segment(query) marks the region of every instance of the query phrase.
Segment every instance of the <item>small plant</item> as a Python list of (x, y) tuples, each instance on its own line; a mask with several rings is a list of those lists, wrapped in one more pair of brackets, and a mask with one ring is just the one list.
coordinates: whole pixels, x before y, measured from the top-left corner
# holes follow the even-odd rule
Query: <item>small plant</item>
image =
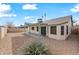
[(25, 54), (28, 55), (44, 55), (48, 54), (48, 50), (44, 47), (46, 46), (41, 45), (43, 44), (39, 42), (33, 42), (29, 47), (25, 49)]

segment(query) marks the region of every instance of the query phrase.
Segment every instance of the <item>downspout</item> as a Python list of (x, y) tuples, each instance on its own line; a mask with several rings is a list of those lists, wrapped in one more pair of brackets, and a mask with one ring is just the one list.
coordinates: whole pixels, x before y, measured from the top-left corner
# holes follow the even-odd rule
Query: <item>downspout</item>
[(30, 25), (28, 25), (29, 29), (28, 27), (29, 30), (29, 34), (30, 32)]

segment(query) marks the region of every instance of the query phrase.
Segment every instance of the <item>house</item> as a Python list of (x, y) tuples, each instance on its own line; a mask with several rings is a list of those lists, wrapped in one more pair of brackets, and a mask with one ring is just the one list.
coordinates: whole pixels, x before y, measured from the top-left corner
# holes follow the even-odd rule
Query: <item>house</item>
[(73, 25), (71, 24), (73, 24), (72, 20), (72, 16), (70, 15), (68, 16), (61, 17), (54, 19), (48, 20), (38, 23), (34, 23), (29, 25), (28, 28), (28, 32), (36, 34), (39, 34), (45, 36), (49, 36), (47, 37), (51, 38), (59, 40), (65, 40), (71, 33), (71, 29)]

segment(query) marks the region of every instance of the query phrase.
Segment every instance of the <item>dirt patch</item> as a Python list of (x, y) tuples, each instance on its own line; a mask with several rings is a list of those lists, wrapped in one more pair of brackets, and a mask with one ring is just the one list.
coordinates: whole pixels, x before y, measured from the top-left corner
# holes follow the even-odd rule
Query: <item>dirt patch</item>
[[(7, 49), (8, 49), (12, 48), (13, 54), (18, 54), (16, 55), (23, 54), (24, 53), (22, 49), (24, 49), (24, 48), (29, 46), (29, 44), (30, 44), (34, 41), (39, 41), (43, 43), (43, 45), (44, 45), (50, 50), (51, 54), (56, 55), (61, 55), (65, 54), (66, 55), (79, 54), (79, 36), (77, 35), (72, 34), (65, 40), (57, 40), (46, 37), (43, 37), (41, 40), (39, 36), (38, 38), (35, 34), (36, 37), (33, 37), (29, 35), (22, 33), (10, 33), (4, 38), (5, 39), (1, 41), (4, 42), (2, 44), (0, 43), (2, 47), (0, 48), (3, 49), (8, 52), (10, 51), (6, 50)], [(4, 48), (5, 47), (5, 50)]]

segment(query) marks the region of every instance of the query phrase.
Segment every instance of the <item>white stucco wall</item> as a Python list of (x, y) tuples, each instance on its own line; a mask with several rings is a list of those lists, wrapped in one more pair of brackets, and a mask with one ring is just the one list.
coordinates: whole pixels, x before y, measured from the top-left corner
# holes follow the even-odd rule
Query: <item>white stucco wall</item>
[[(56, 25), (55, 26), (57, 26), (57, 30), (56, 28), (57, 32), (56, 36), (55, 34), (50, 34), (50, 26), (53, 26), (55, 25), (50, 25), (48, 26), (47, 24), (46, 27), (46, 36), (47, 36), (54, 39), (60, 40), (64, 40), (70, 35), (71, 31), (71, 27), (72, 27), (70, 22), (67, 23), (58, 25)], [(32, 33), (37, 34), (41, 34), (39, 32), (41, 28), (40, 27), (38, 32), (37, 31), (37, 26), (32, 26), (28, 27), (28, 30)], [(61, 26), (64, 26), (64, 35), (61, 35)], [(68, 24), (68, 34), (66, 34), (66, 27)], [(32, 27), (34, 27), (34, 30), (32, 30)], [(43, 26), (39, 26), (41, 27)]]
[[(47, 28), (49, 28), (48, 33), (48, 37), (53, 38), (59, 40), (65, 40), (71, 33), (72, 23), (71, 16), (67, 17), (62, 19), (65, 20), (69, 21), (68, 22), (68, 23), (57, 25), (56, 24), (57, 28), (57, 34), (56, 35), (52, 34), (50, 34), (50, 26)], [(64, 35), (61, 35), (61, 26), (64, 26)], [(68, 34), (66, 34), (66, 27), (68, 24)], [(52, 24), (52, 26), (53, 26), (53, 25)]]
[[(48, 37), (53, 38), (59, 40), (64, 40), (70, 35), (71, 31), (71, 27), (70, 23), (65, 23), (67, 24), (56, 25), (57, 27), (57, 34), (56, 35), (54, 34), (50, 34), (50, 26), (47, 28), (49, 28), (48, 33)], [(64, 35), (61, 35), (61, 26), (64, 26)], [(68, 24), (68, 34), (66, 34), (66, 27)], [(53, 26), (52, 24), (51, 26)]]
[(29, 27), (25, 29), (27, 31), (25, 32), (29, 32)]
[[(59, 40), (64, 40), (69, 36), (71, 32), (72, 24), (71, 25), (72, 21), (71, 23), (71, 17), (70, 16), (68, 17), (63, 18), (64, 21), (66, 21), (66, 23), (57, 25), (58, 24), (54, 25), (58, 27), (57, 28), (56, 31), (57, 29), (57, 34), (56, 35), (54, 34), (50, 34), (50, 26), (54, 26), (49, 23), (48, 24), (48, 25), (44, 25), (45, 26), (46, 26), (46, 36), (51, 37), (49, 38), (53, 38)], [(37, 25), (32, 26), (32, 24), (28, 29), (29, 32), (37, 34), (40, 34), (42, 32), (39, 32), (41, 28), (43, 25), (42, 25), (40, 26), (39, 27), (39, 31), (37, 33)], [(64, 35), (61, 35), (61, 26), (64, 26)], [(66, 27), (68, 24), (68, 34), (66, 34)], [(34, 27), (34, 30), (30, 29), (33, 27)], [(52, 21), (53, 21), (53, 20), (52, 19)], [(68, 21), (68, 22), (67, 23), (67, 21)]]
[[(39, 31), (37, 31), (37, 26), (30, 26), (29, 29), (30, 32), (35, 34), (39, 34)], [(34, 30), (32, 30), (32, 27), (34, 27)]]

